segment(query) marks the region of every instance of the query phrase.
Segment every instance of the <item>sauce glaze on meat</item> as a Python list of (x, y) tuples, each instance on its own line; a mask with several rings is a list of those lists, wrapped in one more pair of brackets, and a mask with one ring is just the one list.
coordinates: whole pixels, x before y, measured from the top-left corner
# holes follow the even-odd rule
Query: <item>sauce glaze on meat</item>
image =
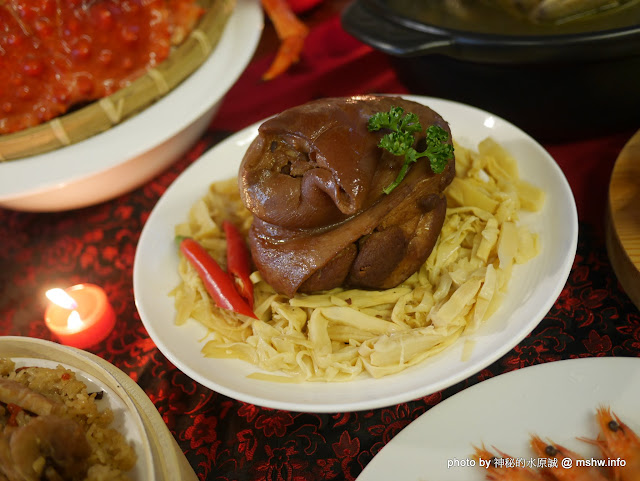
[[(394, 105), (417, 115), (424, 130), (435, 123), (451, 135), (447, 122), (427, 106), (397, 97), (375, 96), (322, 99), (289, 109), (261, 124), (258, 135), (246, 152), (239, 171), (239, 186), (243, 201), (255, 217), (249, 233), (249, 244), (254, 262), (264, 278), (277, 291), (292, 297), (297, 292), (310, 292), (342, 286), (372, 289), (386, 289), (400, 284), (423, 264), (434, 246), (444, 221), (446, 202), (443, 191), (455, 175), (454, 158), (449, 161), (443, 173), (434, 175), (426, 158), (413, 164), (404, 180), (387, 196), (382, 189), (393, 182), (404, 161), (403, 157), (395, 156), (377, 146), (385, 131), (368, 132), (368, 118), (376, 112), (387, 112)], [(416, 143), (419, 150), (422, 139), (418, 136)]]

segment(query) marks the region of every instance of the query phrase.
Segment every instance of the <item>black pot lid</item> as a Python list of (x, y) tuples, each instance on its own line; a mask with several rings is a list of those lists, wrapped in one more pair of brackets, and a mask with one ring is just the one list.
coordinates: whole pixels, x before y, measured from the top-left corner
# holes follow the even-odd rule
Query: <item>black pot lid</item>
[(634, 55), (640, 55), (640, 0), (617, 0), (625, 3), (616, 8), (558, 23), (534, 23), (486, 3), (511, 0), (356, 0), (345, 8), (342, 17), (342, 24), (346, 31), (362, 41), (384, 52), (398, 56), (414, 56), (437, 53), (467, 60), (486, 62), (510, 63), (516, 61), (539, 62), (568, 60), (577, 61)]
[(558, 0), (466, 0), (364, 0), (372, 7), (386, 12), (400, 21), (404, 20), (419, 24), (447, 29), (489, 34), (522, 36), (527, 35), (561, 35), (612, 30), (640, 26), (640, 0), (584, 0), (580, 1)]

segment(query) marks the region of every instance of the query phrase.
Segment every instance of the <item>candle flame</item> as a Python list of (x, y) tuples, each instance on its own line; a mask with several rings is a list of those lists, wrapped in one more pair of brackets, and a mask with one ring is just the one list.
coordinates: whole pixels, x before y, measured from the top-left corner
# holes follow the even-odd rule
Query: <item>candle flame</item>
[(46, 297), (53, 303), (63, 308), (71, 310), (78, 308), (77, 303), (67, 292), (60, 288), (55, 288), (49, 290), (45, 293)]
[(84, 323), (83, 322), (78, 312), (74, 310), (75, 311), (72, 311), (68, 317), (67, 322), (67, 328), (71, 330), (76, 330), (82, 327)]

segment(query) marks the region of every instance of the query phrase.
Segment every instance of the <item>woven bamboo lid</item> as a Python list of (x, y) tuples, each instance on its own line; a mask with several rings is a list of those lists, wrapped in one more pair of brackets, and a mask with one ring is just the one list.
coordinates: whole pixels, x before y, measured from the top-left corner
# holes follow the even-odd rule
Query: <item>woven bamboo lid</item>
[(640, 129), (625, 145), (615, 163), (610, 182), (609, 191), (609, 205), (606, 238), (608, 253), (613, 267), (620, 283), (633, 302), (640, 310)]
[(205, 61), (216, 46), (235, 6), (237, 0), (201, 0), (197, 3), (207, 10), (196, 26), (187, 37), (170, 55), (166, 60), (126, 87), (108, 96), (79, 109), (40, 125), (17, 132), (0, 136), (0, 161), (9, 161), (44, 153), (79, 142), (99, 133), (107, 130), (146, 108), (170, 92), (191, 74)]

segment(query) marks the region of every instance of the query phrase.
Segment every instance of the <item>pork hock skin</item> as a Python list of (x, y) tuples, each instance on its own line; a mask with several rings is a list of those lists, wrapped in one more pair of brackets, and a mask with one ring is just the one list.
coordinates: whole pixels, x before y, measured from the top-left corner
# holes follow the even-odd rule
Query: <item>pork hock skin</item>
[(387, 289), (398, 285), (419, 269), (433, 249), (443, 224), (446, 210), (446, 199), (443, 192), (455, 176), (455, 161), (452, 155), (442, 173), (434, 174), (426, 157), (413, 164), (404, 179), (389, 195), (382, 190), (394, 181), (404, 161), (404, 157), (393, 155), (377, 146), (385, 131), (370, 132), (367, 127), (369, 117), (378, 112), (388, 112), (394, 105), (417, 115), (423, 130), (416, 135), (415, 149), (424, 150), (424, 130), (434, 124), (445, 130), (451, 144), (451, 132), (448, 124), (440, 115), (424, 105), (397, 97), (367, 95), (353, 97), (320, 99), (289, 109), (263, 123), (256, 138), (249, 147), (240, 166), (238, 182), (243, 202), (254, 217), (248, 240), (254, 263), (266, 281), (278, 292), (291, 297), (297, 292), (305, 293), (331, 289), (339, 286), (370, 289)]

